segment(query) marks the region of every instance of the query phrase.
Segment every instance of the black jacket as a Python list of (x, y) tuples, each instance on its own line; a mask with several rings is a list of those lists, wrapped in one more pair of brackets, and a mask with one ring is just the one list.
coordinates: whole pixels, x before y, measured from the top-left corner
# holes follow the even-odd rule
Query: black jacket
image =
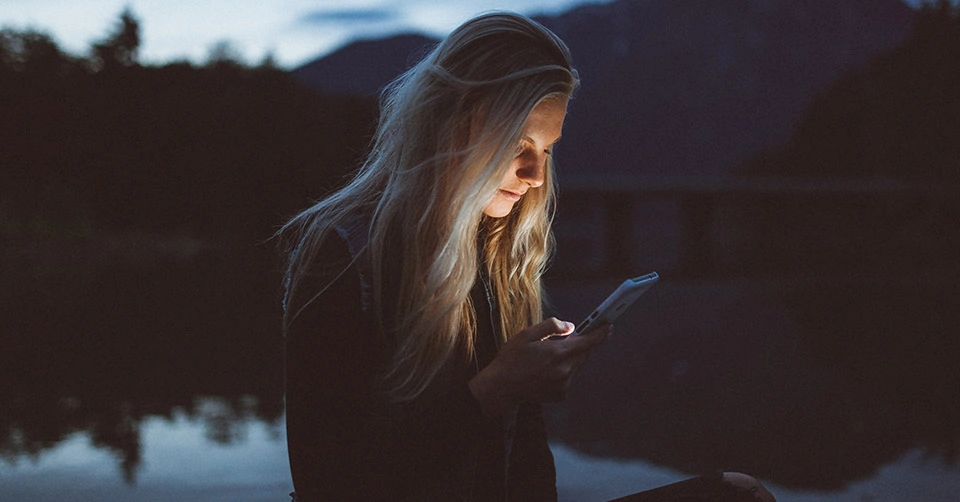
[[(495, 356), (497, 313), (483, 278), (479, 278), (472, 291), (478, 322), (476, 358), (469, 364), (452, 365), (439, 375), (422, 395), (408, 404), (390, 404), (376, 391), (377, 377), (390, 359), (393, 341), (375, 326), (369, 306), (369, 281), (353, 259), (367, 230), (363, 225), (339, 229), (339, 236), (328, 239), (298, 295), (300, 299), (315, 294), (324, 283), (331, 285), (293, 320), (286, 333), (286, 393), (287, 437), (292, 475), (298, 501), (329, 500), (498, 500), (531, 501), (556, 499), (554, 464), (547, 442), (539, 404), (525, 404), (501, 417), (485, 418), (467, 386), (470, 379)], [(392, 294), (388, 277), (384, 286), (384, 299)], [(286, 308), (297, 308), (303, 302), (296, 302)]]

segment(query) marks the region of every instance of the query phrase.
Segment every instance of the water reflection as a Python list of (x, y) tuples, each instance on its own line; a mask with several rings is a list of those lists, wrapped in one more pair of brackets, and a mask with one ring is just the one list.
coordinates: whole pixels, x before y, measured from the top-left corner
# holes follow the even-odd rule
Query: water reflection
[[(824, 333), (840, 340), (812, 336), (804, 320), (788, 302), (789, 298), (837, 294), (822, 284), (734, 282), (671, 285), (668, 279), (618, 325), (617, 335), (582, 368), (564, 408), (554, 414), (555, 428), (566, 442), (586, 451), (605, 456), (646, 459), (688, 472), (702, 472), (718, 468), (743, 470), (788, 487), (837, 491), (852, 481), (869, 477), (882, 466), (919, 447), (936, 464), (953, 465), (960, 432), (960, 423), (950, 418), (956, 414), (957, 373), (954, 364), (960, 354), (948, 343), (928, 351), (915, 342), (910, 352), (901, 352), (901, 345), (882, 340), (873, 330), (905, 312), (890, 304), (872, 320), (864, 316), (859, 330)], [(860, 358), (852, 359), (832, 347), (834, 343), (848, 344), (850, 338), (861, 338)], [(888, 292), (896, 297), (920, 295), (919, 290), (895, 290), (888, 283)], [(933, 335), (922, 331), (900, 331), (907, 338)], [(911, 305), (919, 319), (930, 313)], [(557, 309), (574, 309), (575, 305), (563, 303)], [(601, 295), (603, 287), (584, 293)], [(952, 385), (955, 392), (940, 392)], [(861, 313), (844, 310), (844, 316)], [(856, 294), (846, 290), (843, 297)]]
[[(5, 500), (94, 502), (104, 500), (119, 500), (196, 502), (283, 501), (291, 487), (282, 424), (251, 420), (243, 426), (245, 440), (225, 445), (211, 443), (205, 438), (208, 432), (203, 422), (177, 410), (172, 418), (148, 417), (142, 423), (143, 465), (136, 484), (126, 484), (117, 476), (110, 453), (93, 446), (86, 432), (74, 433), (55, 446), (28, 460), (23, 458), (4, 466), (0, 495)], [(915, 500), (952, 502), (960, 491), (960, 468), (944, 468), (915, 449), (883, 467), (872, 477), (852, 483), (840, 491), (792, 490), (773, 483), (768, 483), (781, 502), (795, 502), (873, 500)], [(646, 461), (613, 459), (585, 454), (555, 441), (551, 446), (556, 460), (560, 502), (603, 500), (677, 480), (689, 474)]]
[[(230, 254), (213, 254), (183, 263), (162, 260), (145, 265), (119, 260), (121, 265), (51, 268), (48, 261), (26, 256), (4, 261), (1, 275), (5, 284), (16, 284), (17, 288), (3, 288), (0, 315), (4, 350), (1, 355), (0, 379), (6, 383), (0, 391), (0, 454), (8, 461), (23, 456), (36, 456), (82, 430), (88, 434), (92, 444), (116, 455), (124, 479), (133, 484), (142, 461), (142, 423), (148, 417), (171, 419), (177, 410), (206, 423), (207, 439), (225, 444), (243, 438), (236, 425), (252, 417), (271, 424), (282, 416), (282, 366), (280, 338), (276, 331), (275, 291), (278, 281), (262, 250), (250, 249)], [(197, 397), (210, 395), (220, 396), (217, 401)]]
[[(28, 459), (22, 457), (4, 466), (4, 482), (0, 488), (0, 498), (7, 500), (51, 501), (68, 500), (80, 502), (109, 500), (168, 501), (283, 501), (291, 489), (282, 422), (267, 422), (254, 418), (238, 420), (230, 427), (244, 439), (226, 444), (214, 443), (209, 440), (211, 432), (216, 433), (217, 426), (184, 410), (175, 410), (169, 417), (151, 416), (138, 423), (143, 454), (135, 483), (125, 483), (117, 474), (113, 457), (94, 443), (89, 432), (75, 432), (56, 445)], [(223, 402), (218, 399), (204, 398), (198, 400), (198, 406), (218, 414), (223, 411)]]
[[(616, 336), (585, 364), (565, 404), (547, 407), (565, 493), (600, 493), (582, 470), (612, 462), (633, 468), (617, 489), (640, 489), (716, 467), (749, 471), (787, 494), (848, 493), (853, 487), (899, 479), (889, 468), (909, 459), (910, 482), (930, 491), (933, 480), (957, 493), (958, 404), (956, 282), (946, 273), (891, 281), (871, 276), (739, 281), (665, 278), (619, 324)], [(70, 480), (99, 478), (92, 499), (184, 500), (176, 486), (185, 482), (214, 500), (245, 489), (243, 500), (283, 500), (290, 487), (283, 434), (281, 341), (277, 332), (277, 277), (269, 250), (252, 249), (204, 254), (191, 260), (51, 269), (26, 260), (3, 261), (0, 291), (0, 380), (0, 471), (15, 483), (3, 487), (6, 496), (42, 477), (62, 480), (50, 489), (84, 485)], [(617, 281), (553, 279), (549, 283), (557, 314), (576, 319)], [(584, 452), (601, 458), (584, 461)]]

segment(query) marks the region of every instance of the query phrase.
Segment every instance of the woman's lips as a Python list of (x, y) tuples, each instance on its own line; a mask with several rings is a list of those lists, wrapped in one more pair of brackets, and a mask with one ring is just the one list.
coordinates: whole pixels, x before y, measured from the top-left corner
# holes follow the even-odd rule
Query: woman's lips
[(505, 198), (513, 202), (516, 202), (520, 200), (523, 194), (522, 193), (514, 192), (508, 190), (500, 189), (500, 194)]

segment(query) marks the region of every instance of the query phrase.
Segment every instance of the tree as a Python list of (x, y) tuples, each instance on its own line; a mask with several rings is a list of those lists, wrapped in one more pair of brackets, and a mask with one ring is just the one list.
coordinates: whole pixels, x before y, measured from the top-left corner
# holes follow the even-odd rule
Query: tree
[(92, 63), (95, 70), (110, 70), (114, 68), (130, 67), (138, 64), (138, 53), (141, 41), (139, 22), (128, 7), (122, 13), (113, 33), (104, 40), (93, 45)]
[(206, 63), (208, 66), (229, 65), (238, 66), (243, 66), (243, 57), (240, 51), (233, 43), (228, 40), (220, 40), (211, 46), (208, 53)]
[(8, 71), (42, 75), (50, 77), (61, 76), (69, 72), (74, 67), (74, 60), (63, 52), (49, 35), (41, 32), (30, 30), (19, 32), (4, 28), (0, 33), (0, 62), (3, 71)]

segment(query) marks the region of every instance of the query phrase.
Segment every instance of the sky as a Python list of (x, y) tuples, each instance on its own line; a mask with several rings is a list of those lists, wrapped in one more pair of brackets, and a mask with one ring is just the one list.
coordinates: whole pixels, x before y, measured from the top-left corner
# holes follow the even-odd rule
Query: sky
[(269, 55), (283, 68), (293, 68), (357, 39), (379, 38), (400, 32), (418, 32), (438, 37), (443, 36), (469, 17), (486, 10), (503, 9), (530, 15), (559, 13), (581, 4), (607, 2), (611, 0), (221, 0), (0, 0), (0, 28), (33, 29), (48, 34), (67, 52), (78, 56), (88, 54), (91, 43), (106, 38), (117, 25), (120, 13), (128, 6), (140, 23), (141, 35), (140, 61), (147, 65), (186, 59), (201, 64), (207, 59), (213, 46), (225, 42), (245, 63), (256, 64)]

